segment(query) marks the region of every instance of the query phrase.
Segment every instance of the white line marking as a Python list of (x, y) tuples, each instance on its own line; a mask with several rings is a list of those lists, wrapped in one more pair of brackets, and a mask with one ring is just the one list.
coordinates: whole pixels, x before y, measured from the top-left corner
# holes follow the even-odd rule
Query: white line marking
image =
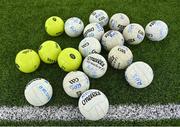
[[(70, 105), (66, 106), (64, 106), (58, 107), (54, 106), (44, 107), (33, 107), (29, 106), (17, 107), (18, 106), (10, 107), (4, 106), (0, 107), (0, 121), (3, 120), (20, 121), (33, 120), (31, 121), (40, 120), (61, 120), (65, 121), (78, 120), (84, 120), (84, 118), (80, 113), (78, 108)], [(130, 104), (132, 105), (111, 105), (108, 114), (102, 119), (105, 120), (152, 120), (171, 119), (180, 119), (180, 105), (173, 104), (161, 105), (146, 105), (142, 106), (134, 104)]]

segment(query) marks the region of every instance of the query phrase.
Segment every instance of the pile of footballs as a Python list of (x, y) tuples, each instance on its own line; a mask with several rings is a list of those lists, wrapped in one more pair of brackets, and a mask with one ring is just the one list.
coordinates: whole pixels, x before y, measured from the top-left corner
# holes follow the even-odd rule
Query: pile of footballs
[[(66, 20), (65, 25), (61, 17), (53, 16), (47, 19), (45, 23), (45, 31), (51, 36), (58, 36), (65, 32), (70, 37), (79, 37), (83, 32), (84, 38), (79, 44), (78, 50), (70, 47), (62, 50), (58, 43), (52, 40), (48, 40), (41, 44), (38, 50), (38, 53), (31, 49), (26, 49), (19, 52), (16, 57), (15, 62), (18, 69), (25, 73), (30, 73), (35, 71), (40, 66), (40, 58), (44, 63), (51, 64), (58, 62), (60, 68), (68, 73), (63, 80), (63, 88), (66, 94), (74, 98), (79, 98), (78, 106), (81, 113), (87, 120), (98, 120), (102, 118), (107, 114), (109, 107), (109, 102), (106, 96), (100, 91), (96, 89), (89, 89), (90, 85), (89, 77), (92, 78), (100, 78), (106, 73), (108, 65), (106, 59), (100, 54), (102, 46), (108, 53), (108, 61), (111, 66), (116, 69), (121, 70), (125, 69), (125, 78), (130, 85), (136, 88), (144, 88), (151, 84), (154, 76), (152, 68), (146, 63), (141, 61), (133, 62), (133, 55), (130, 49), (123, 44), (125, 43), (132, 45), (138, 45), (144, 40), (145, 36), (152, 41), (161, 41), (168, 35), (168, 26), (162, 20), (155, 20), (148, 23), (145, 29), (139, 24), (135, 23), (130, 23), (128, 16), (122, 13), (115, 13), (110, 19), (104, 10), (94, 10), (89, 17), (89, 24), (84, 29), (84, 23), (79, 17), (73, 17)], [(42, 106), (49, 102), (52, 96), (53, 92), (51, 85), (46, 79), (38, 78), (29, 82), (26, 87), (24, 92), (26, 100), (32, 105), (37, 106)], [(105, 32), (103, 27), (109, 24), (110, 31)], [(81, 62), (83, 71), (77, 71), (81, 64)], [(82, 55), (84, 59), (82, 64)]]

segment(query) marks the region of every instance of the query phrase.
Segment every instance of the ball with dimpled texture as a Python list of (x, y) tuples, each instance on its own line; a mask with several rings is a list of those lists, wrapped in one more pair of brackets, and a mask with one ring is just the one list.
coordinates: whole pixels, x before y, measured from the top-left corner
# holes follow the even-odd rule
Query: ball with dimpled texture
[(78, 37), (82, 32), (84, 28), (84, 24), (80, 18), (76, 17), (71, 17), (73, 18), (69, 18), (65, 23), (65, 32), (68, 36), (73, 37)]
[(130, 85), (136, 88), (144, 88), (150, 85), (153, 80), (154, 74), (152, 69), (148, 64), (141, 61), (137, 61), (139, 62), (135, 62), (130, 65), (126, 70), (125, 72), (125, 76), (126, 80), (129, 84)]
[(123, 35), (125, 40), (128, 44), (135, 45), (139, 44), (140, 43), (144, 40), (145, 34), (144, 28), (140, 25), (135, 23), (134, 23), (127, 25), (123, 31)]
[(64, 31), (64, 22), (60, 17), (56, 16), (51, 16), (53, 17), (48, 18), (45, 23), (45, 29), (47, 33), (51, 36), (57, 36), (61, 35)]
[(160, 20), (153, 20), (155, 21), (150, 21), (152, 22), (148, 23), (145, 29), (146, 35), (151, 41), (160, 41), (164, 39), (165, 39), (168, 34), (168, 27), (166, 23)]
[(124, 69), (131, 64), (133, 59), (133, 55), (131, 51), (128, 47), (124, 46), (117, 46), (113, 48), (112, 48), (108, 55), (108, 60), (112, 67), (116, 69)]
[(109, 18), (107, 14), (104, 10), (95, 10), (90, 14), (89, 18), (89, 22), (92, 23), (99, 23), (102, 27), (106, 25), (107, 25), (107, 24), (109, 20)]
[(89, 55), (89, 54), (96, 53), (100, 53), (101, 51), (101, 45), (99, 41), (95, 38), (91, 37), (87, 37), (85, 38), (79, 43), (79, 47), (78, 47), (81, 54), (83, 54), (81, 55), (85, 57)]
[(122, 34), (118, 31), (114, 30), (110, 30), (108, 31), (104, 34), (102, 38), (101, 43), (106, 50), (109, 51), (114, 47), (118, 45), (120, 46), (124, 45), (124, 38)]
[(58, 63), (61, 69), (62, 69), (67, 72), (73, 71), (77, 70), (80, 66), (82, 61), (82, 57), (78, 50), (77, 50), (73, 48), (65, 48), (67, 49), (62, 50), (58, 57)]
[(93, 37), (99, 40), (100, 41), (104, 33), (104, 30), (102, 26), (98, 23), (92, 23), (88, 24), (85, 28), (83, 32), (84, 37)]
[(57, 62), (57, 60), (58, 56), (61, 51), (61, 49), (58, 43), (54, 41), (49, 40), (47, 41), (46, 41), (40, 45), (38, 52), (40, 57), (42, 61), (48, 64), (51, 64)]
[(130, 20), (129, 20), (128, 16), (122, 13), (118, 13), (114, 14), (110, 19), (109, 24), (110, 29), (114, 30), (118, 30), (119, 32), (123, 32), (124, 28), (128, 25), (130, 24)]
[(63, 88), (67, 95), (71, 96), (69, 97), (77, 98), (83, 93), (87, 90), (88, 90), (90, 86), (90, 82), (89, 79), (86, 74), (80, 71), (71, 71), (73, 72), (69, 72), (65, 77), (63, 81)]
[(17, 67), (21, 72), (28, 73), (34, 72), (39, 67), (40, 63), (40, 59), (38, 55), (34, 50), (30, 49), (25, 49), (21, 51), (16, 55), (15, 62), (15, 63)]

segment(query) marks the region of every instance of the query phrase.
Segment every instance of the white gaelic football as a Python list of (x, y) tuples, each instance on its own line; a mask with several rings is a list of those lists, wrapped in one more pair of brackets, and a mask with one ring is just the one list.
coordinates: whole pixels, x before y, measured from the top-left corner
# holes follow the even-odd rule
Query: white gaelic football
[(109, 102), (106, 96), (100, 91), (95, 89), (90, 89), (92, 90), (89, 90), (83, 93), (79, 99), (78, 106), (81, 113), (87, 120), (91, 120), (95, 121), (101, 119), (107, 114), (109, 107)]
[(99, 23), (102, 27), (108, 24), (109, 18), (107, 14), (104, 10), (96, 10), (92, 12), (89, 17), (89, 22), (92, 23)]
[(138, 61), (140, 62), (135, 62), (133, 63), (126, 69), (125, 74), (126, 79), (128, 83), (132, 86), (136, 88), (144, 88), (151, 84), (152, 81), (154, 76), (152, 68), (147, 64), (143, 62)]
[(84, 28), (84, 24), (81, 19), (80, 19), (77, 17), (71, 17), (73, 18), (69, 18), (65, 23), (65, 32), (68, 36), (73, 37), (78, 37), (82, 32)]
[(80, 71), (71, 71), (73, 72), (69, 72), (65, 77), (63, 81), (63, 88), (67, 95), (71, 96), (69, 97), (77, 98), (84, 92), (89, 89), (90, 85), (90, 83), (89, 79), (86, 75), (86, 74)]
[(101, 40), (102, 37), (104, 33), (104, 30), (102, 26), (98, 23), (91, 23), (89, 24), (85, 27), (85, 28), (83, 32), (84, 37), (93, 37), (99, 40)]
[(101, 51), (101, 44), (100, 43), (96, 38), (92, 37), (88, 37), (84, 38), (79, 44), (79, 48), (78, 46), (80, 53), (83, 54), (81, 55), (85, 57), (89, 55), (89, 54), (96, 53), (100, 53)]
[(151, 41), (160, 41), (166, 38), (166, 37), (168, 33), (168, 27), (166, 23), (160, 20), (153, 20), (155, 21), (150, 21), (152, 22), (148, 23), (145, 29), (146, 35)]
[(26, 87), (24, 92), (26, 100), (32, 105), (35, 106), (42, 106), (49, 102), (52, 96), (53, 92), (52, 88), (50, 84), (47, 80), (40, 78), (36, 78), (38, 79), (35, 79), (29, 82)]
[(112, 67), (116, 69), (124, 69), (132, 63), (133, 59), (133, 55), (131, 51), (128, 47), (124, 46), (117, 46), (113, 48), (112, 48), (108, 55), (108, 60)]
[(123, 44), (124, 46), (124, 38), (122, 34), (118, 31), (114, 30), (110, 30), (108, 31), (104, 34), (102, 38), (101, 43), (106, 50), (109, 51), (114, 47), (118, 45), (122, 46)]
[(140, 43), (144, 40), (145, 34), (144, 28), (140, 25), (135, 23), (134, 23), (127, 25), (124, 30), (123, 33), (124, 38), (127, 43), (129, 44), (136, 45)]
[(91, 54), (86, 57), (85, 58), (83, 62), (83, 70), (89, 77), (94, 78), (99, 78), (101, 77), (106, 73), (107, 69), (107, 63), (104, 57), (99, 54), (95, 53), (93, 54)]
[(110, 29), (115, 30), (119, 30), (117, 31), (123, 32), (124, 28), (128, 25), (130, 24), (130, 20), (129, 20), (128, 16), (122, 13), (118, 13), (114, 14), (110, 19), (109, 24)]

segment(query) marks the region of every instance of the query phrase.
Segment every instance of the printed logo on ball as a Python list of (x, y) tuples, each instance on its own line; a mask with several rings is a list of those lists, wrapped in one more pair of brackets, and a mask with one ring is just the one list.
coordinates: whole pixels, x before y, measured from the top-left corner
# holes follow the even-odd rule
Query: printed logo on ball
[(146, 32), (146, 36), (149, 37), (153, 37), (153, 34), (147, 33)]
[(117, 58), (113, 55), (111, 57), (110, 56), (108, 60), (112, 65), (115, 64), (116, 64), (117, 60)]
[(84, 97), (86, 98), (82, 100), (82, 104), (85, 105), (93, 98), (102, 94), (98, 91), (95, 91), (93, 92), (86, 97)]
[(142, 85), (142, 81), (141, 80), (137, 74), (135, 74), (134, 73), (133, 78), (135, 81), (137, 85)]
[(152, 27), (156, 22), (157, 21), (152, 21), (149, 26)]
[(75, 55), (74, 54), (70, 54), (70, 58), (75, 59), (76, 59)]
[(54, 21), (58, 20), (54, 17), (52, 18), (53, 20)]
[(110, 31), (106, 34), (105, 35), (106, 38), (110, 37), (114, 37), (117, 33), (113, 31)]
[(100, 24), (96, 24), (96, 25), (98, 32), (104, 31)]
[(89, 42), (87, 42), (80, 47), (84, 48), (86, 47), (89, 46)]
[(126, 50), (121, 48), (118, 48), (118, 52), (119, 51), (125, 54), (126, 52)]
[(73, 90), (75, 90), (81, 88), (81, 84), (80, 83), (77, 83), (70, 85), (70, 89)]
[(57, 60), (53, 60), (49, 58), (47, 58), (47, 62), (48, 61), (52, 63), (55, 63), (56, 61)]
[(84, 36), (87, 36), (88, 33), (94, 31), (94, 27), (87, 29), (84, 34)]
[(79, 81), (79, 78), (75, 78), (69, 81), (70, 85), (71, 84), (75, 83)]
[(75, 78), (69, 81), (69, 83), (72, 84), (68, 87), (73, 90), (81, 88), (81, 84), (79, 82), (79, 78)]
[(101, 21), (105, 19), (105, 17), (103, 16), (97, 19), (100, 21)]
[(135, 41), (134, 37), (133, 39), (129, 39), (128, 38), (127, 43), (131, 43)]
[(41, 85), (40, 84), (39, 88), (44, 95), (48, 98), (49, 101), (51, 98), (47, 90)]
[(103, 67), (105, 66), (104, 60), (103, 62), (101, 59), (99, 59), (89, 56), (88, 59), (89, 60), (94, 62), (97, 63)]
[(118, 27), (120, 32), (124, 31), (122, 30), (127, 26), (124, 26), (120, 24), (118, 24), (118, 26), (116, 27)]

